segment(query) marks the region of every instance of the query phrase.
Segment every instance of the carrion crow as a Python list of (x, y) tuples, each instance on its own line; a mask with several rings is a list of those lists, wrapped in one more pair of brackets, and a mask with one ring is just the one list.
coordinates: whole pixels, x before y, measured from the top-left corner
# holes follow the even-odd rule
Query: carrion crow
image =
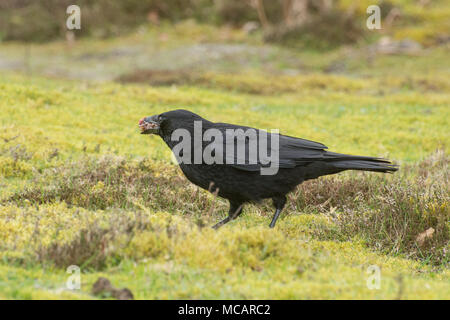
[(239, 216), (245, 203), (271, 198), (276, 210), (269, 226), (273, 228), (286, 202), (286, 194), (304, 181), (347, 170), (356, 170), (380, 172), (395, 172), (399, 168), (386, 159), (372, 157), (341, 154), (327, 151), (327, 147), (320, 143), (248, 127), (209, 121), (187, 110), (174, 110), (157, 115), (146, 117), (138, 122), (142, 134), (155, 134), (160, 136), (173, 152), (185, 176), (193, 183), (202, 188), (216, 193), (230, 202), (229, 215), (212, 227), (217, 228)]

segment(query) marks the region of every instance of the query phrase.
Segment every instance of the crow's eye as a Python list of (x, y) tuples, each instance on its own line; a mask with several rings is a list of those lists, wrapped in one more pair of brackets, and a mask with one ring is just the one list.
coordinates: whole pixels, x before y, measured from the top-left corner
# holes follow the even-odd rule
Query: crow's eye
[(160, 125), (166, 120), (163, 116), (158, 116), (157, 121), (158, 121)]

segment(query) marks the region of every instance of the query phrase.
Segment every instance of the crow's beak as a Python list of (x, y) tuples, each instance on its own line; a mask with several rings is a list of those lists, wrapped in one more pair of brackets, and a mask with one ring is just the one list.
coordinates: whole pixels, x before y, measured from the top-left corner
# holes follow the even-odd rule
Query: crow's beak
[(141, 131), (141, 134), (155, 134), (159, 132), (160, 126), (159, 122), (156, 120), (156, 116), (151, 116), (141, 119), (139, 122), (139, 127)]

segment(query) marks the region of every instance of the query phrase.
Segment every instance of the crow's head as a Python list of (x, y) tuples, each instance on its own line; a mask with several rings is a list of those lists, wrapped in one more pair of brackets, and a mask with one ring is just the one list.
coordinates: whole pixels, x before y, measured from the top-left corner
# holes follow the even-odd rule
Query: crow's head
[(199, 116), (189, 111), (179, 109), (181, 110), (177, 110), (166, 112), (161, 114), (150, 116), (143, 118), (139, 121), (139, 127), (141, 131), (141, 134), (156, 134), (160, 135), (169, 134), (174, 130), (178, 128), (192, 128), (195, 120), (204, 120)]

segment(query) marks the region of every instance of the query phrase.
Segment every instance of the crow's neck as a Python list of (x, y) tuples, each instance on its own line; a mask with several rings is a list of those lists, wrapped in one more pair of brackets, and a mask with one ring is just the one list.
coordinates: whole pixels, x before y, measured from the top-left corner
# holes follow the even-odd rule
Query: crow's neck
[(173, 149), (174, 146), (180, 142), (176, 141), (172, 141), (171, 136), (171, 134), (162, 134), (164, 135), (160, 135), (163, 140), (167, 145), (170, 149)]

